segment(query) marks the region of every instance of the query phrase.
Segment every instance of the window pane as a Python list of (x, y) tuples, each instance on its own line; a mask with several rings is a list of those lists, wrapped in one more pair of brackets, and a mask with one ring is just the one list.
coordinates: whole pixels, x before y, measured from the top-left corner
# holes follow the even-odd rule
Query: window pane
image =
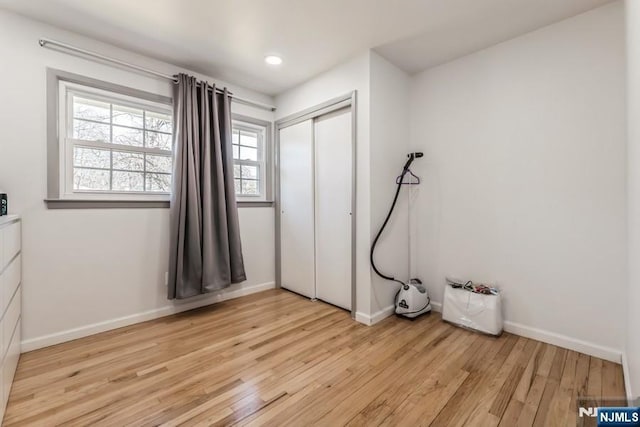
[(243, 160), (247, 160), (258, 161), (257, 150), (256, 148), (249, 148), (240, 146), (240, 159)]
[(143, 110), (129, 107), (113, 105), (113, 119), (112, 123), (115, 124), (134, 127), (139, 128), (143, 128)]
[(169, 115), (148, 111), (146, 111), (146, 122), (145, 127), (149, 130), (165, 132), (170, 133), (172, 132), (172, 120), (171, 115)]
[(256, 166), (252, 166), (242, 165), (241, 168), (242, 178), (257, 179), (258, 179), (258, 167)]
[[(113, 169), (119, 169), (133, 171), (144, 171), (144, 155), (141, 153), (113, 151)], [(115, 183), (115, 177), (114, 180)]]
[(143, 180), (144, 174), (140, 172), (129, 172), (113, 171), (113, 191), (144, 191)]
[(76, 146), (74, 149), (74, 155), (73, 159), (74, 166), (110, 169), (110, 150), (105, 150), (81, 147)]
[(239, 178), (240, 178), (241, 174), (241, 166), (236, 164), (234, 164), (234, 177)]
[(167, 193), (171, 191), (171, 175), (167, 174), (151, 173), (146, 173), (146, 191), (159, 192), (167, 192)]
[(157, 148), (170, 151), (172, 150), (172, 137), (170, 134), (166, 134), (148, 131), (146, 133), (146, 147), (153, 148)]
[(110, 172), (106, 170), (86, 169), (80, 168), (74, 168), (74, 181), (73, 186), (74, 190), (83, 190), (106, 191), (110, 190)]
[(73, 138), (81, 140), (96, 141), (109, 142), (110, 138), (110, 127), (108, 124), (104, 124), (75, 119), (73, 121)]
[(233, 130), (232, 135), (232, 144), (239, 144), (239, 131), (235, 130)]
[(242, 194), (245, 195), (259, 195), (257, 181), (253, 180), (244, 180), (243, 178), (242, 183)]
[(233, 158), (236, 159), (236, 160), (240, 158), (239, 153), (239, 146), (235, 145), (232, 146), (233, 152)]
[(117, 126), (113, 126), (113, 143), (118, 144), (133, 146), (143, 146), (143, 131), (141, 130), (126, 128)]
[(242, 194), (242, 190), (241, 181), (240, 179), (235, 179), (234, 182), (235, 186), (235, 190), (236, 194)]
[[(81, 94), (69, 89), (65, 96), (71, 97), (71, 111), (64, 111), (59, 119), (67, 121), (66, 113), (71, 115), (66, 137), (73, 150), (71, 162), (72, 187), (77, 191), (134, 192), (144, 192), (167, 193), (171, 192), (172, 172), (173, 123), (171, 111), (167, 112), (163, 106), (153, 107), (144, 102), (119, 100), (116, 93), (112, 101), (97, 94)], [(148, 112), (147, 107), (156, 110)], [(92, 144), (98, 141), (105, 144)]]
[(171, 157), (167, 156), (156, 155), (146, 154), (146, 170), (150, 172), (157, 172), (172, 173), (172, 166)]
[(256, 133), (245, 132), (241, 132), (240, 144), (246, 146), (257, 147), (258, 142), (257, 135)]
[(88, 99), (75, 96), (73, 98), (73, 113), (75, 118), (91, 120), (109, 123), (110, 119), (110, 103)]

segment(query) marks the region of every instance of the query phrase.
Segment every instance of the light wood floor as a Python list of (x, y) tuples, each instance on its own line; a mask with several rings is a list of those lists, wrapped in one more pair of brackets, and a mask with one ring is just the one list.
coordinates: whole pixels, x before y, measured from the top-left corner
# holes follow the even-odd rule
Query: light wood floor
[(480, 335), (445, 324), (436, 313), (412, 321), (392, 316), (371, 328), (354, 322), (346, 312), (320, 302), (312, 302), (285, 291), (273, 290), (24, 354), (21, 358), (5, 419), (5, 425), (108, 425), (112, 426), (165, 425), (360, 425), (469, 425), (488, 426), (543, 425), (576, 426), (576, 396), (624, 396), (620, 365), (506, 333), (499, 338)]

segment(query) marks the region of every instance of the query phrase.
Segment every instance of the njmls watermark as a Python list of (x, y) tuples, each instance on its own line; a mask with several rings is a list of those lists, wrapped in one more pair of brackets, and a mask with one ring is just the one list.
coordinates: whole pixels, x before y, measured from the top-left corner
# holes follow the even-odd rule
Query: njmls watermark
[(640, 427), (640, 399), (637, 399), (633, 402), (626, 402), (625, 399), (592, 399), (585, 397), (578, 400), (578, 425), (582, 425), (585, 417), (594, 418), (598, 426), (608, 426), (612, 427), (625, 426), (636, 426)]

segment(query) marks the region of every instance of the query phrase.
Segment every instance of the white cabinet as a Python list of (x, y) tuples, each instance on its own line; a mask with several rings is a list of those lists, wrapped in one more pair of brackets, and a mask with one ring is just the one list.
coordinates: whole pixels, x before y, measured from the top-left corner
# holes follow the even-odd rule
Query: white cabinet
[(0, 320), (0, 359), (2, 363), (0, 369), (0, 421), (3, 416), (9, 396), (13, 379), (18, 363), (21, 351), (20, 345), (21, 341), (21, 229), (21, 219), (16, 216), (0, 217), (0, 311), (1, 315)]
[(280, 286), (310, 298), (316, 298), (348, 310), (352, 310), (352, 244), (353, 151), (352, 112), (348, 106), (329, 112), (325, 110), (317, 115), (289, 124), (283, 124), (279, 129), (279, 162)]

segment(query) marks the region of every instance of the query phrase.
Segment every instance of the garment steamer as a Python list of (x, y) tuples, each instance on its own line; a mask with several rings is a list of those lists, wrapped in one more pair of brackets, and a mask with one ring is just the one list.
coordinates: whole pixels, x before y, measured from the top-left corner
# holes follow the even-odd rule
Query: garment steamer
[[(371, 266), (377, 275), (384, 279), (399, 283), (401, 286), (395, 297), (395, 313), (406, 317), (413, 318), (432, 310), (428, 293), (421, 280), (417, 278), (411, 278), (406, 283), (393, 277), (382, 273), (375, 265), (374, 256), (375, 249), (379, 239), (387, 225), (391, 217), (397, 202), (403, 185), (416, 185), (420, 183), (419, 178), (411, 172), (410, 166), (415, 159), (423, 157), (423, 152), (414, 152), (408, 154), (408, 159), (405, 164), (401, 174), (396, 181), (397, 187), (391, 207), (383, 223), (374, 240), (371, 248), (370, 257)], [(405, 183), (404, 178), (408, 174), (410, 179), (415, 179), (415, 182), (410, 181)]]

